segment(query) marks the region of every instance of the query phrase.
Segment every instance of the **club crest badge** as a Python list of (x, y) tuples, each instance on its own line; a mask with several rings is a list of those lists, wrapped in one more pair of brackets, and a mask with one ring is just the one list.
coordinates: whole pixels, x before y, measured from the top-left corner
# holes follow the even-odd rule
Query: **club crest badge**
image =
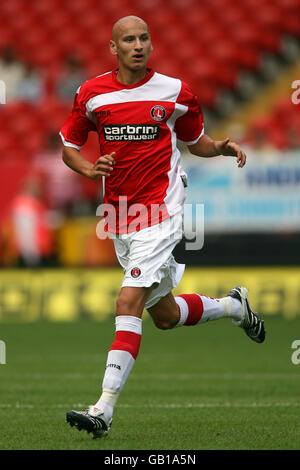
[(166, 114), (166, 111), (163, 106), (157, 105), (153, 107), (150, 112), (153, 119), (157, 121), (161, 121), (165, 118)]
[(141, 274), (141, 270), (137, 267), (136, 267), (132, 269), (131, 272), (131, 276), (134, 278), (138, 278)]

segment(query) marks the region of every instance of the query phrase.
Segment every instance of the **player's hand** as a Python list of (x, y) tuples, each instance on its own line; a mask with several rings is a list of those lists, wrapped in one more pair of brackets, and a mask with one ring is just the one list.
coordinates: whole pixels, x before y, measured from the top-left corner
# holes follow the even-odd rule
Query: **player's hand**
[(246, 155), (239, 146), (239, 145), (227, 138), (226, 140), (216, 142), (216, 147), (220, 155), (229, 156), (235, 156), (237, 160), (238, 166), (240, 168), (244, 167), (246, 163)]
[(115, 162), (115, 152), (110, 153), (112, 154), (106, 154), (99, 157), (90, 170), (88, 176), (92, 179), (96, 179), (100, 177), (101, 176), (109, 177), (113, 169)]

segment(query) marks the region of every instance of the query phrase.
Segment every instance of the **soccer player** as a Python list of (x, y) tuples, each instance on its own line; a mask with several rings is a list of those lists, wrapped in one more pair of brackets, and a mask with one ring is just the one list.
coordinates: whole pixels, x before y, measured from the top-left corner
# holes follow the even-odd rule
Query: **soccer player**
[[(177, 78), (168, 77), (147, 68), (147, 62), (152, 49), (151, 38), (147, 24), (139, 17), (129, 16), (120, 19), (114, 24), (110, 44), (111, 53), (117, 56), (118, 68), (86, 81), (76, 92), (73, 109), (60, 131), (63, 144), (63, 160), (73, 170), (92, 179), (102, 178), (104, 182), (104, 212), (107, 230), (113, 240), (118, 259), (124, 271), (124, 278), (116, 304), (116, 335), (108, 354), (102, 386), (102, 393), (98, 401), (85, 411), (67, 411), (67, 422), (72, 426), (91, 432), (95, 438), (106, 436), (109, 432), (116, 402), (133, 366), (139, 351), (142, 332), (142, 314), (145, 307), (157, 327), (163, 329), (195, 325), (225, 317), (231, 318), (233, 323), (241, 327), (251, 339), (261, 344), (265, 338), (264, 322), (251, 310), (248, 300), (248, 289), (240, 286), (233, 288), (225, 298), (216, 299), (197, 294), (185, 294), (174, 297), (171, 290), (179, 284), (185, 265), (177, 264), (171, 252), (183, 236), (183, 206), (185, 198), (185, 175), (180, 165), (180, 154), (176, 144), (177, 138), (184, 142), (193, 155), (206, 158), (221, 155), (235, 157), (239, 168), (243, 168), (246, 162), (246, 156), (239, 146), (228, 138), (222, 141), (214, 141), (204, 133), (201, 109), (197, 98), (186, 83)], [(81, 152), (81, 147), (86, 143), (89, 131), (97, 131), (99, 138), (100, 156), (94, 164), (88, 161)]]

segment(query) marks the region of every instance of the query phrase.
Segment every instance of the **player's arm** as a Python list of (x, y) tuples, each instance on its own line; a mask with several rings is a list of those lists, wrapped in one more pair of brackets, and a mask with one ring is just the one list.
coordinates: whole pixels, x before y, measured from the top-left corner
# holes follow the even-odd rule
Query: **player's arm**
[(63, 149), (62, 157), (65, 164), (77, 173), (95, 180), (101, 176), (109, 176), (113, 168), (114, 162), (115, 152), (108, 154), (100, 156), (94, 164), (87, 160), (84, 156), (80, 151), (72, 147), (64, 146)]
[(232, 141), (228, 138), (222, 141), (215, 141), (205, 134), (204, 133), (196, 143), (192, 145), (188, 145), (189, 151), (194, 155), (206, 158), (218, 156), (218, 155), (231, 156), (235, 157), (239, 167), (241, 168), (245, 165), (246, 161), (246, 155), (239, 146), (239, 145)]
[(81, 152), (81, 148), (87, 141), (89, 132), (98, 130), (93, 120), (87, 118), (85, 100), (81, 95), (82, 87), (75, 93), (73, 108), (62, 127), (59, 133), (61, 137), (63, 145), (62, 158), (66, 165), (76, 172), (84, 176), (94, 179), (104, 176), (109, 176), (113, 168), (115, 152), (100, 156), (94, 164), (87, 160)]

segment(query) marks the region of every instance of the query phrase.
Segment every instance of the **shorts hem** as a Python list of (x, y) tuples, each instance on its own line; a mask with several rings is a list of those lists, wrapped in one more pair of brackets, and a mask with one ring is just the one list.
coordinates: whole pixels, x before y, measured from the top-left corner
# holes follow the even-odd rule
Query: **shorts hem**
[(148, 288), (152, 286), (152, 285), (157, 283), (157, 281), (149, 282), (136, 282), (133, 280), (126, 280), (122, 282), (122, 287), (141, 287)]

